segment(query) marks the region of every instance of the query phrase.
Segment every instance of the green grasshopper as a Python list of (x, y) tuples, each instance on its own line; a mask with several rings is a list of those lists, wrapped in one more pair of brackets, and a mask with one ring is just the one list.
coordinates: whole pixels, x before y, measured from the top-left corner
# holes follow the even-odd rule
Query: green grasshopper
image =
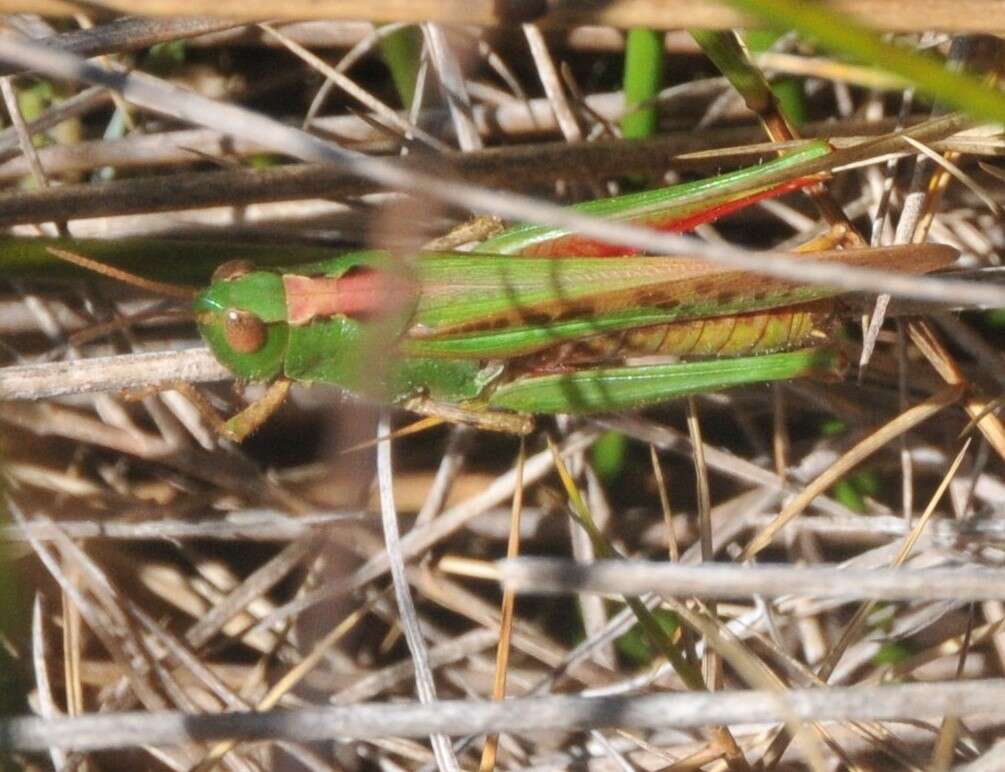
[[(836, 373), (842, 358), (824, 344), (836, 310), (834, 290), (727, 270), (697, 259), (646, 256), (545, 227), (519, 225), (481, 243), (477, 252), (422, 252), (407, 261), (386, 251), (359, 251), (284, 270), (258, 268), (243, 260), (220, 265), (208, 287), (197, 294), (194, 306), (199, 331), (219, 361), (240, 379), (273, 383), (265, 397), (222, 425), (225, 434), (238, 442), (255, 430), (283, 400), (291, 382), (332, 384), (381, 402), (398, 404), (421, 413), (506, 431), (529, 432), (528, 415), (607, 412), (648, 406), (689, 394), (740, 385)], [(819, 141), (769, 163), (700, 181), (578, 205), (579, 211), (675, 231), (687, 230), (766, 197), (816, 182), (820, 177), (785, 177), (787, 171), (829, 152), (829, 145)], [(804, 258), (927, 272), (952, 262), (956, 251), (938, 244), (905, 247), (820, 251)]]

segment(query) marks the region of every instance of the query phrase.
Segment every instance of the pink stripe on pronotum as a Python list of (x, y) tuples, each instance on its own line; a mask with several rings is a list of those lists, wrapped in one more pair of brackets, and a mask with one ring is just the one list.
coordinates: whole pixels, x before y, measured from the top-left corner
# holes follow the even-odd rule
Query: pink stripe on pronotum
[(292, 325), (305, 325), (317, 318), (329, 317), (338, 314), (354, 317), (370, 317), (391, 312), (415, 300), (418, 291), (414, 283), (398, 273), (384, 270), (366, 269), (338, 277), (312, 276), (284, 274), (282, 278), (286, 298), (287, 322)]

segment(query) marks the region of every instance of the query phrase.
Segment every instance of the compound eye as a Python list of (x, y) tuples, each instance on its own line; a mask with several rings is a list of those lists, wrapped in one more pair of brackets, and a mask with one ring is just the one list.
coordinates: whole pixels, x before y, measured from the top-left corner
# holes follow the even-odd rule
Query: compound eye
[(218, 266), (214, 271), (211, 278), (211, 282), (230, 281), (243, 277), (255, 270), (255, 266), (251, 261), (243, 259), (234, 259), (226, 262)]
[(244, 354), (250, 354), (255, 353), (264, 347), (267, 337), (267, 329), (265, 324), (259, 317), (252, 313), (235, 309), (231, 309), (226, 312), (224, 320), (224, 335), (227, 343), (234, 351)]

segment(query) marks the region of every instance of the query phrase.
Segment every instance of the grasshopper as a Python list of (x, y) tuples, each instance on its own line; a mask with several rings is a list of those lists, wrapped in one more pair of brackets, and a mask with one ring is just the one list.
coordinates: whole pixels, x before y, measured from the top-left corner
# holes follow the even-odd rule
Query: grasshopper
[[(282, 400), (290, 382), (334, 384), (369, 398), (444, 417), (508, 431), (527, 431), (526, 415), (605, 412), (645, 407), (684, 395), (747, 384), (836, 373), (842, 359), (825, 343), (837, 310), (834, 290), (729, 270), (690, 258), (646, 256), (544, 226), (516, 226), (478, 245), (477, 252), (421, 252), (408, 261), (382, 250), (359, 251), (286, 270), (261, 269), (240, 260), (221, 265), (194, 304), (199, 331), (219, 361), (242, 380), (274, 382), (268, 395), (225, 424), (225, 434), (238, 441), (259, 426)], [(581, 204), (579, 211), (670, 230), (687, 230), (763, 198), (815, 182), (814, 176), (776, 182), (777, 174), (829, 151), (821, 141), (769, 163), (696, 182)], [(957, 252), (940, 244), (823, 252), (803, 255), (808, 259), (927, 272), (950, 264)]]
[[(742, 385), (841, 372), (842, 356), (826, 343), (840, 307), (835, 290), (726, 269), (694, 258), (649, 256), (547, 227), (518, 225), (480, 243), (474, 252), (426, 251), (405, 259), (386, 250), (359, 251), (285, 269), (261, 268), (241, 259), (219, 265), (207, 287), (195, 293), (194, 312), (199, 331), (218, 360), (241, 380), (271, 383), (265, 396), (217, 428), (237, 442), (258, 428), (283, 401), (291, 383), (327, 383), (380, 402), (398, 404), (419, 413), (503, 431), (526, 433), (535, 414), (598, 413), (646, 407), (685, 395)], [(820, 175), (800, 176), (799, 167), (831, 152), (828, 143), (819, 140), (771, 162), (694, 182), (579, 204), (581, 213), (683, 232), (764, 198), (817, 182)], [(797, 258), (926, 273), (951, 263), (957, 254), (950, 246), (928, 245), (796, 253)], [(97, 270), (94, 261), (62, 253), (63, 257)]]

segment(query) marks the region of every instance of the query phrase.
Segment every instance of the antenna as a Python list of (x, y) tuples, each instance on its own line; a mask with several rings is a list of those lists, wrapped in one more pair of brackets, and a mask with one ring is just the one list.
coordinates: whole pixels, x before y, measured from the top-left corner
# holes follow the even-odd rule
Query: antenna
[(197, 290), (191, 287), (148, 279), (67, 250), (54, 247), (46, 247), (49, 253), (58, 258), (93, 272), (156, 294), (187, 300), (191, 300), (195, 298)]

